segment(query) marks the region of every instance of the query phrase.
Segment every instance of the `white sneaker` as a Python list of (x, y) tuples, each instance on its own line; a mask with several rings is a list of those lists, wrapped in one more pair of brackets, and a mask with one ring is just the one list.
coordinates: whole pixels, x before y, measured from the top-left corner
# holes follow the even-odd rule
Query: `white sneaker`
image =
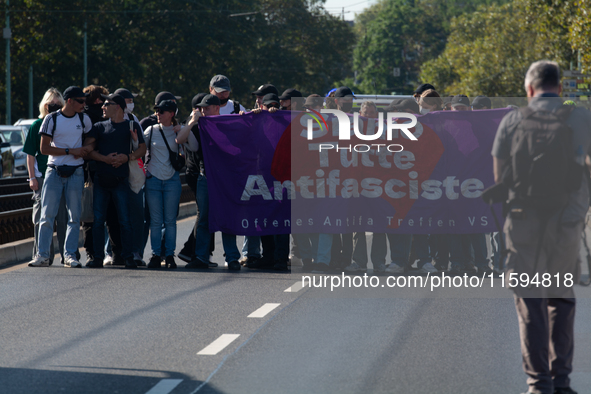
[(391, 263), (385, 270), (385, 272), (390, 273), (404, 273), (404, 267), (400, 266), (399, 265), (395, 263)]
[(68, 256), (66, 257), (65, 258), (64, 267), (69, 268), (79, 268), (83, 266), (73, 257)]
[(29, 262), (28, 266), (31, 267), (49, 267), (49, 258), (44, 258), (38, 255), (33, 259), (33, 260)]
[(114, 260), (112, 255), (106, 255), (103, 261), (103, 265), (112, 265)]
[(386, 272), (386, 266), (383, 262), (373, 269), (374, 273), (382, 273)]
[(344, 268), (345, 271), (350, 272), (355, 272), (363, 270), (359, 267), (357, 263), (353, 262), (351, 264)]
[(421, 272), (428, 273), (433, 273), (438, 272), (436, 268), (429, 262), (428, 262), (424, 264), (421, 269)]

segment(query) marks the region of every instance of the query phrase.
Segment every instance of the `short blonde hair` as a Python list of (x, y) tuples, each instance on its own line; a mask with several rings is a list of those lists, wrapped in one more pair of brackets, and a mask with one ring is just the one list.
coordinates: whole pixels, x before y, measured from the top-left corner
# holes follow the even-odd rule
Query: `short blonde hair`
[(57, 89), (52, 87), (47, 90), (44, 95), (39, 105), (39, 111), (40, 113), (39, 118), (44, 118), (48, 113), (46, 107), (46, 105), (52, 102), (54, 98), (58, 98), (60, 105), (63, 107), (65, 103), (62, 94)]

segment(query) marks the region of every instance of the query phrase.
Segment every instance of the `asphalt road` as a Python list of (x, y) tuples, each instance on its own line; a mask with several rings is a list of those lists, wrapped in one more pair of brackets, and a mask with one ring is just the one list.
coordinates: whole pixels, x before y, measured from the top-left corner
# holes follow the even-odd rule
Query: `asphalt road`
[[(0, 393), (123, 393), (128, 394), (253, 393), (518, 393), (526, 391), (525, 376), (522, 371), (515, 309), (508, 290), (500, 288), (500, 280), (494, 279), (492, 288), (447, 290), (368, 288), (345, 289), (305, 288), (295, 285), (301, 275), (247, 270), (229, 272), (223, 267), (205, 272), (185, 271), (181, 261), (176, 271), (68, 269), (58, 266), (32, 269), (22, 265), (0, 271)], [(578, 287), (575, 364), (571, 385), (581, 394), (591, 393), (591, 289)], [(179, 242), (191, 230), (193, 218), (179, 222)], [(216, 262), (223, 262), (221, 240), (217, 237)]]

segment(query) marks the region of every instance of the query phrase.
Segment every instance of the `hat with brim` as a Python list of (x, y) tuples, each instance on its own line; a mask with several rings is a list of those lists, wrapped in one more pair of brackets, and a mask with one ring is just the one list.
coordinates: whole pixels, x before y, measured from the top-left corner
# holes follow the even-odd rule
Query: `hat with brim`
[(354, 98), (355, 97), (352, 91), (349, 87), (343, 86), (336, 89), (334, 97), (337, 98), (341, 98), (350, 97)]
[(274, 93), (275, 95), (279, 94), (277, 89), (274, 85), (270, 84), (264, 84), (259, 87), (256, 91), (252, 92), (253, 95), (258, 96), (264, 96), (270, 93)]
[(135, 97), (133, 93), (131, 93), (128, 89), (122, 88), (118, 88), (120, 89), (115, 90), (115, 92), (113, 93), (121, 95), (124, 99), (134, 99)]
[(170, 100), (163, 100), (152, 108), (164, 111), (176, 112), (177, 108), (178, 108), (176, 103), (174, 101)]
[(463, 106), (470, 107), (470, 101), (468, 97), (464, 95), (457, 95), (452, 98), (451, 105), (453, 107)]
[(277, 95), (278, 94), (270, 93), (264, 96), (262, 101), (263, 105), (265, 105), (267, 106), (274, 103), (279, 105), (279, 99)]
[(210, 82), (210, 86), (213, 87), (216, 92), (219, 93), (226, 91), (231, 91), (230, 81), (229, 80), (226, 76), (222, 75), (217, 75), (212, 78)]
[(101, 98), (105, 101), (111, 101), (115, 103), (120, 106), (123, 110), (125, 110), (127, 106), (125, 99), (122, 95), (114, 93), (110, 95), (101, 95)]
[(278, 97), (280, 101), (281, 100), (290, 100), (291, 98), (298, 97), (303, 97), (301, 92), (294, 88), (290, 88), (290, 89), (285, 90), (282, 95)]
[(221, 105), (221, 101), (220, 100), (217, 96), (212, 94), (207, 94), (209, 95), (204, 96), (202, 100), (199, 104), (196, 105), (199, 107), (207, 107), (211, 105)]
[(67, 100), (71, 98), (84, 98), (89, 96), (89, 94), (88, 93), (84, 93), (82, 89), (76, 86), (70, 86), (64, 91), (63, 96), (64, 100)]

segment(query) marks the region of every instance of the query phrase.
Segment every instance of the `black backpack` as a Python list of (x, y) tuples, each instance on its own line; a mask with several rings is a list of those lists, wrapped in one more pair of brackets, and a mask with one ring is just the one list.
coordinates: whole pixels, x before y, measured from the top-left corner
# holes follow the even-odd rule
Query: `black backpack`
[[(51, 132), (52, 138), (56, 129), (56, 122), (58, 114), (58, 111), (54, 111), (56, 112), (51, 113), (53, 123), (52, 134)], [(84, 124), (84, 114), (82, 113), (78, 113), (79, 118), (82, 126), (82, 130), (84, 130), (85, 125)]]
[(523, 118), (517, 127), (512, 138), (511, 153), (503, 173), (502, 183), (515, 192), (515, 199), (532, 206), (542, 213), (551, 214), (565, 207), (567, 203), (569, 194), (579, 189), (581, 185), (584, 170), (582, 165), (577, 163), (572, 141), (573, 133), (566, 121), (572, 112), (574, 106), (564, 105), (551, 112), (547, 111), (536, 111), (529, 107), (519, 108)]

